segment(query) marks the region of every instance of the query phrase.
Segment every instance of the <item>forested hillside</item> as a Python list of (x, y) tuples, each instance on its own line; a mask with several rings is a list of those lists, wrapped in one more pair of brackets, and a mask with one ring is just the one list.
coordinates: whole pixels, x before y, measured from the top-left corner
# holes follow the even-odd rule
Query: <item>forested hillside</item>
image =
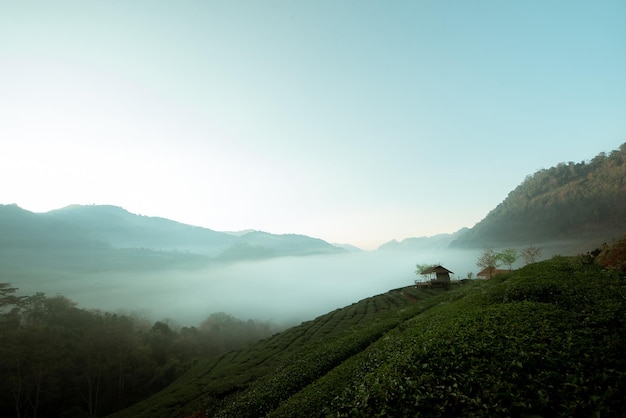
[(561, 163), (554, 167), (541, 170), (529, 176), (480, 222), (451, 244), (455, 247), (473, 247), (487, 245), (520, 245), (560, 240), (582, 240), (586, 242), (595, 242), (592, 240), (611, 241), (619, 238), (626, 233), (626, 143), (610, 153), (601, 153), (589, 161)]
[(28, 296), (16, 296), (16, 289), (7, 283), (0, 283), (0, 417), (61, 417), (71, 418), (103, 416), (130, 405), (166, 387), (200, 359), (207, 360), (271, 335), (277, 331), (271, 323), (251, 320), (243, 321), (224, 313), (213, 313), (197, 326), (179, 327), (166, 321), (151, 322), (137, 314), (103, 312), (79, 308), (70, 300), (60, 295), (48, 297), (41, 293)]

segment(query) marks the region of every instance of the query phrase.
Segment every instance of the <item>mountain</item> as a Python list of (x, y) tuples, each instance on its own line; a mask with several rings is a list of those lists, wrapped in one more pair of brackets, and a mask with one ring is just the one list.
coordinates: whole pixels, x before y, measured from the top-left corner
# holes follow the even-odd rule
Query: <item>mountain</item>
[(626, 233), (626, 143), (609, 154), (601, 153), (589, 161), (562, 163), (549, 169), (543, 169), (528, 177), (507, 196), (508, 197), (471, 229), (452, 242), (451, 247), (464, 248), (487, 246), (510, 246), (559, 241), (613, 241)]
[(290, 234), (275, 235), (260, 231), (252, 231), (241, 235), (237, 241), (231, 246), (224, 250), (219, 256), (220, 259), (228, 260), (233, 259), (242, 259), (265, 258), (276, 256), (302, 256), (306, 255), (340, 253), (345, 252), (344, 249), (330, 244), (323, 240), (302, 235)]
[(146, 248), (155, 250), (170, 251), (176, 250), (215, 256), (238, 240), (234, 235), (205, 228), (193, 226), (158, 217), (150, 217), (133, 214), (120, 207), (105, 205), (74, 205), (52, 211), (39, 215), (44, 218), (60, 221), (80, 228), (96, 239), (107, 243), (115, 248)]
[[(626, 358), (622, 355), (626, 339), (625, 305), (614, 276), (606, 271), (607, 265), (598, 265), (580, 257), (556, 257), (491, 279), (452, 284), (450, 288), (421, 289), (410, 286), (365, 299), (208, 362), (202, 362), (160, 393), (116, 414), (113, 418), (180, 417), (403, 416), (619, 416), (626, 407), (626, 399), (622, 395), (626, 389)], [(621, 274), (625, 274), (622, 247), (614, 249), (621, 251)], [(611, 248), (604, 259), (614, 259)]]
[(382, 245), (377, 249), (383, 251), (397, 250), (406, 251), (420, 251), (446, 248), (455, 240), (467, 231), (468, 231), (468, 228), (463, 228), (456, 232), (451, 234), (440, 234), (428, 237), (417, 237), (407, 238), (399, 242), (397, 240), (393, 240)]
[(349, 244), (333, 243), (331, 244), (337, 247), (342, 248), (347, 251), (350, 252), (361, 252), (364, 250), (356, 246)]
[(32, 249), (53, 248), (80, 248), (103, 247), (107, 245), (105, 241), (99, 240), (87, 230), (76, 224), (48, 218), (23, 209), (15, 205), (0, 205), (0, 248), (9, 248), (13, 249), (26, 248)]
[(122, 208), (108, 205), (74, 205), (40, 214), (27, 211), (15, 205), (0, 205), (0, 247), (9, 248), (41, 248), (51, 249), (68, 248), (83, 249), (90, 248), (137, 249), (167, 252), (188, 253), (211, 257), (217, 260), (230, 260), (318, 254), (341, 253), (346, 251), (320, 239), (294, 234), (277, 235), (258, 231), (245, 231), (238, 233), (220, 232), (205, 228), (189, 225), (163, 218), (143, 216), (131, 213)]
[(322, 240), (302, 235), (294, 234), (285, 234), (277, 235), (259, 231), (254, 231), (245, 234), (240, 237), (238, 244), (266, 248), (279, 254), (292, 256), (297, 255), (303, 255), (345, 252), (340, 248)]

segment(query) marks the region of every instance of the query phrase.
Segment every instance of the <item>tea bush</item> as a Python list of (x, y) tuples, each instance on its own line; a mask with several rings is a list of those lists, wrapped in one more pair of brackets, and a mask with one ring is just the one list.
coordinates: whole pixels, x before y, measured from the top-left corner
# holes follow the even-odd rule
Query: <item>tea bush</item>
[(486, 292), (474, 294), (457, 303), (442, 305), (415, 318), (405, 331), (394, 330), (371, 349), (359, 372), (325, 411), (330, 416), (518, 416), (529, 415), (552, 416), (618, 416), (626, 405), (621, 395), (626, 387), (626, 363), (621, 352), (626, 345), (624, 334), (624, 301), (603, 272), (593, 268), (575, 269), (567, 259), (557, 258), (522, 270), (492, 284)]

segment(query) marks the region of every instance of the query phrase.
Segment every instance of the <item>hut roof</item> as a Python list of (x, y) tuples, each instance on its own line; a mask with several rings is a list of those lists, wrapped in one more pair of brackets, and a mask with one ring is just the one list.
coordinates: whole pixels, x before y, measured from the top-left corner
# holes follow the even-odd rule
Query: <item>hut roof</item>
[(447, 269), (440, 265), (436, 265), (428, 268), (424, 270), (421, 274), (441, 273), (447, 273), (454, 274), (453, 272)]
[(509, 270), (505, 270), (493, 268), (492, 269), (488, 268), (486, 268), (477, 274), (477, 276), (482, 277), (490, 277), (489, 270), (491, 270), (491, 276), (496, 276), (494, 275), (505, 273), (509, 273), (510, 271)]

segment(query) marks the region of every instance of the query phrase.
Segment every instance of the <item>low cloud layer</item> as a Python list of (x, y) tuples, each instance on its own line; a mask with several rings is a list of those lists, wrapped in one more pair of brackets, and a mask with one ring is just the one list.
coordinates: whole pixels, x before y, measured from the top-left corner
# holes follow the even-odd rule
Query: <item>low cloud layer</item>
[(152, 319), (169, 318), (183, 325), (195, 325), (214, 312), (226, 312), (243, 319), (269, 320), (282, 325), (295, 324), (363, 299), (396, 288), (411, 285), (417, 277), (414, 273), (416, 263), (440, 263), (455, 272), (455, 277), (464, 278), (468, 272), (477, 272), (475, 262), (477, 251), (442, 250), (418, 254), (405, 252), (369, 252), (301, 257), (285, 257), (267, 260), (215, 265), (202, 269), (185, 269), (148, 272), (112, 272), (59, 277), (53, 282), (33, 282), (17, 284), (22, 293), (42, 291), (52, 295), (60, 293), (78, 303), (80, 307), (115, 311), (120, 310), (140, 312)]

